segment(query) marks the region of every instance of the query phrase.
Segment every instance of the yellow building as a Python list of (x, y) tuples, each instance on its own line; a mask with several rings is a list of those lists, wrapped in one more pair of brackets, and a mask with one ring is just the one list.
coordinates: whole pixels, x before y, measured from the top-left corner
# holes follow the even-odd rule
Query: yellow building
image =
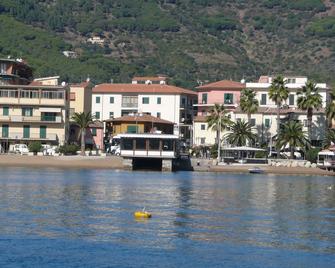
[(86, 113), (91, 112), (92, 94), (92, 84), (88, 81), (80, 83), (81, 84), (70, 84), (70, 118), (75, 113), (79, 113), (84, 112)]
[(63, 144), (67, 140), (68, 120), (67, 114), (68, 106), (68, 102), (67, 97), (68, 87), (64, 86), (56, 86), (44, 85), (40, 82), (34, 82), (29, 85), (0, 85), (0, 117), (1, 133), (0, 138), (2, 151), (7, 151), (10, 144), (23, 143), (29, 144), (32, 141), (39, 141), (44, 144), (50, 144), (54, 145)]

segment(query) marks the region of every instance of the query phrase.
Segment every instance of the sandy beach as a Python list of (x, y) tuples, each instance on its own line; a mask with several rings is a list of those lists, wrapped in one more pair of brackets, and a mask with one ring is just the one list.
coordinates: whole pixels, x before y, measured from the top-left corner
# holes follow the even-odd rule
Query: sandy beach
[[(115, 156), (42, 156), (0, 155), (0, 167), (19, 167), (42, 168), (58, 168), (65, 169), (69, 168), (76, 169), (81, 169), (85, 168), (90, 169), (123, 169), (122, 158)], [(314, 168), (290, 167), (291, 168), (283, 167), (276, 167), (264, 165), (260, 165), (266, 174), (300, 175), (320, 175), (335, 176), (335, 172), (323, 170), (318, 168)], [(240, 165), (236, 166), (232, 165), (226, 166), (220, 165), (216, 166), (208, 165), (200, 165), (202, 166), (193, 165), (194, 171), (213, 172), (242, 173), (249, 173), (249, 168), (254, 167), (249, 165)]]

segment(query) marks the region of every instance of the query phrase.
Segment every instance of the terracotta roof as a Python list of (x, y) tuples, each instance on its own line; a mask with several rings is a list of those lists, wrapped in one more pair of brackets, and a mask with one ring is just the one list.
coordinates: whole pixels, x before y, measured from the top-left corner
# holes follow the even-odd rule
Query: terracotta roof
[(42, 82), (37, 81), (33, 81), (28, 85), (31, 86), (42, 86), (43, 85)]
[(178, 87), (167, 85), (163, 85), (153, 84), (149, 85), (143, 84), (100, 84), (96, 86), (92, 89), (93, 94), (94, 93), (120, 93), (118, 94), (125, 93), (136, 93), (159, 94), (184, 94), (197, 96), (197, 93), (191, 90), (185, 89)]
[(106, 122), (145, 122), (156, 123), (165, 124), (169, 124), (173, 125), (174, 123), (170, 121), (169, 121), (159, 118), (146, 114), (142, 114), (144, 115), (127, 115), (120, 117), (106, 120)]
[(85, 88), (90, 85), (90, 82), (82, 82), (78, 84), (70, 84), (70, 87), (81, 87)]
[(163, 76), (156, 76), (154, 77), (135, 77), (131, 80), (136, 81), (144, 81), (148, 80), (153, 81), (163, 81), (167, 80), (167, 77)]
[(93, 122), (89, 124), (89, 128), (103, 128), (104, 127), (103, 122), (102, 122), (98, 120), (94, 121)]
[(242, 89), (246, 87), (245, 84), (243, 84), (239, 82), (228, 80), (220, 80), (222, 81), (215, 82), (200, 86), (196, 87), (196, 88), (201, 90), (202, 89)]

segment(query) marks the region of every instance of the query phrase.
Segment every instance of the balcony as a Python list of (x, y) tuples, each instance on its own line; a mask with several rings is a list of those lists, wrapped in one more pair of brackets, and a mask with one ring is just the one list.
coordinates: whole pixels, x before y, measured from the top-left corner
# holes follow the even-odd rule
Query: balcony
[(45, 135), (41, 135), (40, 133), (31, 133), (26, 137), (25, 138), (23, 132), (11, 132), (7, 135), (1, 135), (2, 140), (3, 139), (14, 140), (40, 140), (57, 141), (58, 139), (58, 137), (56, 133), (49, 133)]
[(58, 123), (63, 123), (62, 116), (25, 116), (17, 115), (14, 115), (10, 116), (0, 116), (0, 122), (36, 122), (51, 123), (55, 123), (60, 124)]

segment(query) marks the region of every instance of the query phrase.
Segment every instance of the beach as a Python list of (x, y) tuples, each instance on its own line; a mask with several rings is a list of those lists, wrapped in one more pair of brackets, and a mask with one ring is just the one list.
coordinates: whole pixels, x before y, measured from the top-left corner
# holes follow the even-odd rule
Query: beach
[[(42, 168), (79, 169), (124, 169), (122, 158), (117, 156), (38, 156), (16, 155), (0, 155), (0, 167), (19, 167)], [(263, 170), (265, 174), (301, 175), (321, 175), (334, 176), (335, 172), (324, 170), (317, 168), (289, 167), (291, 168), (283, 167), (277, 167), (265, 165), (258, 165)], [(203, 172), (216, 172), (239, 173), (249, 173), (249, 169), (257, 165), (199, 165), (193, 164), (194, 171)], [(192, 160), (192, 164), (197, 161)]]

